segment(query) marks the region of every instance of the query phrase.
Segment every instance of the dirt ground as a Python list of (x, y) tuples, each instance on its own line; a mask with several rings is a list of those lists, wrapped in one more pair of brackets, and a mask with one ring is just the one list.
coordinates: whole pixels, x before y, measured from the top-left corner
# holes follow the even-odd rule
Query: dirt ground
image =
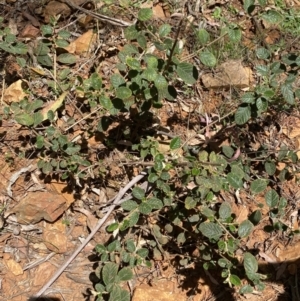
[[(130, 176), (138, 174), (140, 167), (134, 167), (129, 170), (122, 164), (124, 155), (121, 148), (110, 153), (109, 147), (104, 142), (104, 136), (94, 136), (88, 139), (87, 147), (93, 151), (91, 156), (105, 158), (103, 165), (104, 170), (109, 173), (109, 181), (104, 184), (96, 179), (84, 187), (73, 189), (67, 183), (43, 175), (36, 167), (36, 159), (30, 140), (31, 132), (15, 123), (3, 120), (0, 125), (0, 209), (0, 229), (0, 300), (23, 301), (27, 300), (41, 289), (57, 270), (89, 234), (101, 214), (101, 209), (105, 203), (117, 194), (120, 188), (125, 186)], [(265, 291), (242, 296), (224, 284), (215, 271), (206, 271), (199, 265), (195, 264), (183, 268), (176, 266), (177, 255), (166, 256), (159, 261), (153, 261), (152, 269), (140, 268), (135, 270), (135, 278), (124, 288), (131, 292), (133, 301), (146, 301), (150, 300), (169, 301), (173, 300), (192, 301), (233, 300), (261, 301), (274, 300), (300, 300), (298, 289), (300, 284), (298, 277), (300, 240), (298, 236), (288, 237), (284, 232), (268, 233), (263, 228), (268, 225), (268, 211), (262, 208), (262, 220), (249, 237), (241, 242), (245, 248), (258, 250), (259, 270), (265, 274), (277, 275), (270, 281), (266, 281)], [(166, 102), (162, 108), (156, 110), (156, 117), (161, 129), (168, 129), (173, 134), (181, 137), (183, 141), (189, 139), (195, 145), (200, 142), (193, 136), (202, 127), (198, 116), (205, 113), (217, 119), (231, 105), (229, 101), (232, 92), (225, 88), (204, 88), (199, 83), (190, 96), (180, 92), (177, 102)], [(45, 293), (55, 300), (96, 300), (93, 295), (94, 287), (98, 280), (97, 269), (99, 258), (95, 251), (95, 245), (109, 241), (110, 236), (105, 230), (105, 224), (62, 274)], [(39, 37), (39, 33), (35, 31), (41, 24), (46, 23), (54, 8), (61, 10), (62, 1), (52, 7), (40, 6), (33, 1), (19, 1), (19, 8), (15, 1), (6, 1), (3, 11), (6, 18), (13, 19), (12, 14), (17, 13), (14, 21), (19, 33), (32, 42)], [(252, 146), (255, 150), (265, 144), (285, 143), (295, 150), (299, 149), (300, 125), (299, 113), (296, 109), (293, 113), (282, 112), (277, 115), (276, 123), (272, 119), (264, 125), (264, 131), (253, 134)], [(120, 28), (110, 27), (103, 32), (108, 36), (98, 57), (102, 62), (99, 72), (104, 79), (104, 84), (109, 85), (108, 78), (117, 60), (116, 49), (122, 47), (117, 37), (120, 33)], [(282, 222), (295, 230), (299, 229), (299, 210), (300, 188), (297, 175), (280, 184), (281, 193), (289, 202), (287, 213)], [(258, 204), (266, 209), (263, 193), (253, 197), (243, 192), (235, 196), (223, 191), (219, 197), (228, 200), (238, 221), (242, 221), (257, 209)], [(11, 83), (28, 76), (11, 55), (3, 61)], [(150, 2), (157, 16), (167, 21), (170, 16), (169, 8), (160, 2)], [(73, 72), (87, 78), (94, 62), (83, 57), (82, 69)], [(34, 85), (34, 79), (29, 85), (42, 97), (48, 97), (48, 93), (43, 85)], [(70, 22), (75, 11), (65, 12), (66, 16), (60, 22), (61, 27)], [(86, 20), (80, 34), (87, 32), (94, 26), (93, 20)], [(222, 145), (227, 145), (230, 135), (236, 135), (228, 130), (220, 139)], [(73, 137), (81, 135), (84, 130), (84, 125), (74, 126)], [(70, 114), (77, 114), (72, 104), (67, 104), (65, 110)], [(246, 29), (244, 33), (246, 39), (251, 40), (251, 31)], [(251, 86), (254, 79), (247, 72), (246, 79)], [(232, 6), (241, 7), (240, 1), (232, 1)], [(286, 166), (282, 164), (277, 166), (277, 174)], [(120, 125), (116, 124), (111, 126), (111, 131), (114, 132)], [(105, 223), (109, 224), (113, 218), (113, 214)], [(33, 78), (40, 75), (32, 74), (28, 78)], [(80, 5), (80, 0), (71, 0)], [(39, 9), (40, 14), (32, 15)], [(218, 1), (220, 6), (226, 1)], [(22, 158), (19, 154), (26, 154)]]

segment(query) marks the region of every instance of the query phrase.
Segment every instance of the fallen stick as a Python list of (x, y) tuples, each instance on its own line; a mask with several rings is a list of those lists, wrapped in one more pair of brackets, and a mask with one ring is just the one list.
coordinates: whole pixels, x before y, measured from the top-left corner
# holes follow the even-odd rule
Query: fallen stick
[(140, 172), (142, 173), (140, 174), (134, 178), (121, 190), (119, 192), (114, 201), (107, 212), (98, 222), (91, 232), (82, 243), (74, 252), (65, 262), (55, 273), (49, 281), (36, 293), (35, 297), (40, 297), (56, 280), (63, 272), (67, 267), (76, 257), (88, 243), (98, 231), (105, 222), (114, 209), (121, 203), (122, 198), (127, 191), (133, 186), (141, 180), (148, 173), (144, 172)]

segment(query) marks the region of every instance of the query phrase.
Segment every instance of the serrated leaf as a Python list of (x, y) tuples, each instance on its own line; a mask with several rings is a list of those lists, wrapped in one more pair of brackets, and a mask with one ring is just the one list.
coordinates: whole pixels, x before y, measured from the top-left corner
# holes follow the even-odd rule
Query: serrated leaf
[(213, 67), (217, 64), (217, 60), (213, 53), (206, 50), (207, 51), (204, 51), (200, 52), (199, 57), (200, 61), (206, 66), (209, 67)]
[(112, 101), (107, 97), (103, 95), (99, 98), (99, 101), (103, 108), (108, 109), (106, 110), (110, 110), (112, 107)]
[(270, 190), (266, 193), (265, 198), (267, 205), (271, 208), (273, 208), (277, 206), (279, 201), (279, 196), (275, 190), (273, 189)]
[(244, 0), (244, 5), (243, 5), (245, 10), (247, 13), (251, 13), (252, 11), (252, 7), (254, 6), (254, 2), (256, 1), (252, 0)]
[(134, 187), (136, 188), (133, 188), (132, 193), (133, 196), (139, 200), (142, 200), (145, 196), (145, 192), (142, 188), (138, 187)]
[(90, 79), (91, 87), (95, 90), (100, 90), (102, 87), (102, 80), (98, 73), (94, 72), (95, 73), (92, 73), (89, 79)]
[(171, 31), (171, 26), (168, 24), (164, 24), (160, 26), (158, 30), (158, 33), (161, 38), (164, 37), (166, 37)]
[(63, 39), (57, 39), (55, 42), (56, 46), (62, 48), (67, 47), (69, 46), (69, 42)]
[(116, 91), (116, 95), (118, 99), (119, 98), (123, 100), (126, 99), (130, 98), (132, 96), (132, 92), (129, 88), (125, 87), (118, 87)]
[(139, 33), (137, 29), (136, 30), (136, 25), (132, 25), (128, 27), (127, 27), (124, 32), (125, 37), (127, 40), (131, 40), (136, 39), (136, 38)]
[(126, 64), (133, 70), (138, 70), (138, 72), (141, 68), (139, 60), (136, 59), (131, 57), (127, 57), (126, 60)]
[(138, 43), (142, 49), (146, 49), (147, 45), (147, 40), (145, 36), (143, 34), (139, 34), (136, 39)]
[(145, 248), (140, 248), (142, 249), (137, 250), (136, 254), (143, 258), (146, 258), (148, 256), (149, 252), (149, 250)]
[(179, 63), (177, 66), (176, 70), (178, 75), (186, 84), (190, 84), (190, 85), (194, 84), (197, 80), (198, 78), (198, 72), (196, 68), (191, 64), (187, 63)]
[(154, 81), (156, 78), (158, 74), (157, 73), (155, 69), (153, 68), (148, 68), (144, 70), (142, 74), (142, 77), (148, 80), (149, 81)]
[(139, 206), (139, 212), (145, 215), (148, 215), (150, 212), (151, 214), (152, 208), (147, 202), (142, 202)]
[(258, 110), (262, 112), (267, 110), (268, 106), (268, 101), (265, 99), (261, 97), (259, 97), (256, 101), (256, 106)]
[(238, 233), (239, 237), (244, 238), (248, 236), (252, 231), (254, 227), (254, 225), (248, 220), (243, 221), (240, 225), (239, 224)]
[(51, 35), (53, 34), (53, 27), (49, 25), (42, 25), (40, 28), (42, 33), (44, 36)]
[(257, 58), (266, 60), (267, 59), (270, 57), (270, 53), (268, 49), (261, 47), (256, 50), (256, 54)]
[(151, 208), (155, 210), (159, 210), (164, 206), (162, 201), (160, 199), (153, 197), (149, 199), (148, 198), (147, 202)]
[(129, 252), (133, 253), (136, 249), (134, 241), (131, 239), (129, 240), (127, 240), (126, 243), (126, 248)]
[(251, 110), (249, 106), (240, 106), (235, 113), (235, 122), (239, 125), (245, 124), (251, 117)]
[(231, 172), (227, 174), (227, 180), (228, 182), (233, 188), (238, 189), (243, 187), (243, 182), (242, 178), (238, 175)]
[(262, 14), (262, 18), (268, 22), (273, 24), (278, 23), (282, 21), (283, 17), (278, 11), (274, 10), (270, 9), (272, 10), (268, 10), (266, 13)]
[(187, 210), (192, 209), (197, 205), (197, 201), (196, 199), (189, 196), (187, 198), (186, 196), (185, 203), (185, 207)]
[(140, 213), (136, 211), (132, 213), (131, 213), (128, 220), (129, 222), (129, 227), (131, 227), (135, 226), (138, 221), (140, 217)]
[(284, 84), (282, 85), (281, 86), (281, 92), (286, 102), (292, 105), (296, 102), (295, 101), (292, 85), (288, 84)]
[(52, 172), (53, 171), (53, 167), (50, 162), (44, 162), (42, 169), (42, 171), (44, 174), (48, 174)]
[(236, 43), (238, 43), (241, 39), (242, 35), (242, 31), (238, 28), (228, 28), (227, 33), (228, 31), (228, 37), (230, 38), (231, 42)]
[(65, 64), (75, 64), (77, 60), (75, 55), (73, 55), (69, 53), (63, 53), (59, 55), (58, 54), (57, 61), (62, 63)]
[(240, 294), (248, 294), (253, 292), (253, 287), (250, 285), (245, 285), (241, 287), (239, 291)]
[(222, 229), (219, 225), (211, 222), (200, 223), (199, 229), (204, 236), (209, 238), (210, 239), (218, 240), (223, 234)]
[(30, 126), (34, 124), (34, 120), (33, 116), (27, 113), (20, 113), (22, 114), (17, 114), (15, 117), (15, 119), (19, 124), (27, 126)]
[(197, 38), (200, 43), (202, 46), (208, 43), (210, 39), (210, 36), (206, 29), (202, 28), (200, 29), (196, 32)]
[(264, 179), (257, 179), (253, 181), (252, 181), (250, 185), (250, 189), (252, 193), (257, 194), (265, 190), (269, 182), (268, 180)]
[(158, 176), (158, 175), (154, 173), (150, 173), (148, 177), (148, 181), (151, 183), (153, 183), (157, 181), (159, 177)]
[(111, 284), (115, 282), (119, 267), (116, 263), (110, 262), (109, 262), (105, 264), (102, 270), (102, 279), (105, 285)]
[(264, 65), (258, 65), (257, 67), (256, 65), (256, 70), (259, 75), (264, 76), (268, 76), (269, 72), (269, 67)]
[(121, 269), (118, 274), (118, 277), (120, 281), (127, 281), (132, 279), (133, 278), (133, 274), (131, 269), (127, 267), (126, 267), (122, 269)]
[(231, 209), (231, 205), (227, 202), (223, 202), (220, 207), (219, 210), (219, 217), (222, 219), (226, 219), (231, 216), (232, 211)]
[(256, 259), (251, 253), (247, 252), (245, 253), (244, 254), (244, 260), (243, 265), (246, 272), (247, 273), (256, 273), (258, 269), (258, 264)]
[(170, 149), (173, 150), (180, 148), (181, 144), (181, 139), (178, 137), (176, 137), (172, 139), (170, 143)]
[(38, 63), (39, 63), (43, 66), (52, 67), (53, 63), (53, 62), (49, 55), (38, 55), (37, 58)]
[(43, 116), (41, 112), (39, 111), (34, 113), (33, 114), (34, 126), (36, 126), (41, 123), (43, 122)]
[(147, 21), (151, 19), (153, 14), (153, 13), (152, 9), (148, 8), (142, 8), (138, 13), (138, 19), (141, 21)]
[(249, 92), (247, 93), (246, 93), (243, 95), (242, 95), (241, 99), (243, 103), (247, 103), (251, 104), (255, 102), (255, 98), (253, 93)]
[(132, 200), (128, 200), (124, 201), (121, 205), (122, 208), (127, 211), (131, 211), (137, 208), (138, 206), (136, 202)]
[(164, 76), (163, 76), (159, 74), (158, 73), (154, 80), (154, 83), (156, 87), (158, 90), (163, 89), (168, 86), (168, 83)]

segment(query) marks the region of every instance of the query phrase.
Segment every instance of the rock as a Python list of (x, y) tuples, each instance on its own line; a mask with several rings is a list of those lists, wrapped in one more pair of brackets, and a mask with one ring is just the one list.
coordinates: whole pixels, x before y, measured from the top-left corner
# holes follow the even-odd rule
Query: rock
[(252, 72), (250, 68), (243, 66), (240, 60), (234, 61), (236, 60), (231, 60), (222, 64), (217, 68), (216, 72), (212, 73), (204, 74), (201, 78), (204, 85), (207, 88), (215, 89), (226, 88), (228, 89), (233, 86), (237, 88), (245, 88), (249, 87), (252, 81)]
[(20, 201), (20, 203), (13, 208), (12, 213), (16, 213), (17, 220), (19, 223), (24, 224), (36, 223), (44, 219), (50, 222), (54, 222), (61, 215), (65, 212), (68, 206), (64, 197), (56, 193), (50, 192), (36, 192), (34, 193), (29, 193), (25, 198)]
[(6, 259), (8, 260), (4, 260), (5, 264), (10, 271), (15, 275), (22, 275), (24, 273), (22, 268), (20, 264), (18, 263), (13, 259)]
[(63, 224), (60, 220), (52, 224), (46, 224), (43, 234), (43, 241), (47, 248), (52, 251), (58, 253), (65, 253), (67, 250), (67, 243), (66, 228), (65, 224)]

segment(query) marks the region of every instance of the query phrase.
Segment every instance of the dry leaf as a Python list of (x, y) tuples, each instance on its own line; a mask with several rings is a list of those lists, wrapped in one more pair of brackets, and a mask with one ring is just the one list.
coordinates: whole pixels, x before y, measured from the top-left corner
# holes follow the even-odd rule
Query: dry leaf
[(24, 81), (20, 80), (18, 80), (10, 85), (5, 91), (4, 94), (3, 99), (5, 103), (10, 104), (13, 102), (19, 102), (26, 97), (27, 94), (22, 90), (26, 88), (26, 84)]
[(8, 269), (15, 275), (22, 275), (24, 273), (22, 268), (20, 264), (18, 263), (13, 259), (7, 259), (9, 260), (5, 260), (5, 263)]
[(96, 40), (96, 36), (93, 31), (94, 30), (90, 30), (88, 31), (76, 39), (74, 42), (76, 46), (75, 54), (81, 54), (85, 52), (87, 52), (92, 49), (92, 47), (94, 44)]

